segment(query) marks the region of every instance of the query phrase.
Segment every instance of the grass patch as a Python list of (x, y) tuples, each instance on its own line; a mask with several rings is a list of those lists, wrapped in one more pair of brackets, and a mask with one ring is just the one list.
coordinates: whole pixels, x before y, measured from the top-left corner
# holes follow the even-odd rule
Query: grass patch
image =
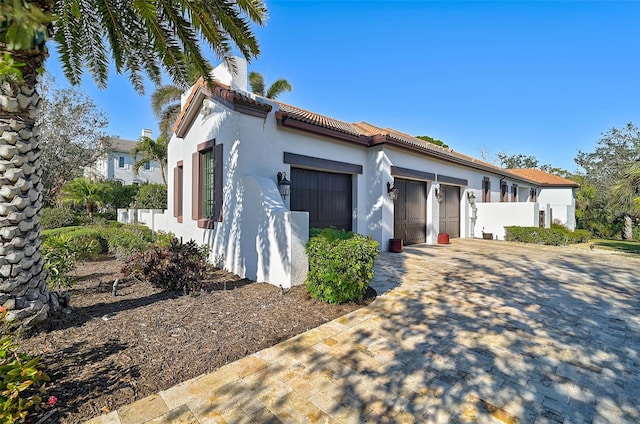
[(640, 241), (613, 240), (603, 239), (592, 239), (591, 242), (595, 247), (607, 250), (612, 250), (627, 253), (636, 254), (640, 255)]

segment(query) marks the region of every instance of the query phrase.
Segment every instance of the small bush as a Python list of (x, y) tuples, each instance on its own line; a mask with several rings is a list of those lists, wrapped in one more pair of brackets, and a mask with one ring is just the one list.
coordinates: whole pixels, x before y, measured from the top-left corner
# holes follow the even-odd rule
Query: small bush
[(310, 231), (314, 235), (305, 248), (309, 258), (309, 271), (306, 282), (306, 288), (312, 297), (329, 303), (342, 303), (361, 300), (364, 296), (368, 284), (373, 276), (374, 261), (378, 254), (378, 242), (358, 234), (332, 229), (314, 230)]
[(107, 221), (117, 221), (117, 210), (113, 209), (107, 209), (105, 210), (94, 214), (94, 223), (96, 219), (101, 219)]
[(41, 252), (45, 260), (44, 264), (44, 268), (47, 273), (47, 282), (50, 287), (58, 289), (71, 286), (72, 282), (71, 277), (67, 274), (75, 268), (77, 255), (70, 243), (70, 237), (65, 234), (49, 236), (42, 244)]
[(42, 229), (53, 229), (77, 225), (75, 212), (68, 208), (43, 208), (40, 217), (40, 222)]
[(174, 234), (170, 232), (158, 231), (157, 232), (155, 236), (154, 244), (161, 247), (166, 247), (170, 246), (172, 241), (176, 238)]
[(510, 241), (558, 246), (573, 243), (585, 242), (589, 240), (591, 233), (587, 230), (581, 230), (571, 231), (564, 226), (554, 224), (554, 228), (523, 227), (515, 226), (505, 226), (505, 240)]
[(19, 351), (17, 346), (13, 340), (13, 335), (6, 330), (7, 326), (5, 321), (6, 311), (5, 307), (0, 307), (0, 319), (3, 323), (2, 335), (0, 337), (0, 423), (7, 423), (25, 422), (30, 410), (34, 408), (38, 409), (44, 406), (42, 397), (45, 393), (44, 382), (49, 381), (49, 377), (45, 374), (43, 365), (39, 363), (39, 359), (31, 357)]
[(135, 253), (128, 257), (122, 270), (123, 274), (141, 279), (165, 290), (169, 290), (196, 293), (201, 290), (207, 266), (208, 246), (199, 246), (192, 240), (184, 244), (174, 237), (168, 247), (153, 245), (148, 251)]

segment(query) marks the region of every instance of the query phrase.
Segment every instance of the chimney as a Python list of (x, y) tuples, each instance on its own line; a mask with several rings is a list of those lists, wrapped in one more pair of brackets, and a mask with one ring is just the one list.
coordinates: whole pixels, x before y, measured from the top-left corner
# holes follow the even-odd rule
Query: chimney
[(248, 91), (248, 84), (247, 63), (245, 59), (235, 56), (233, 56), (227, 60), (231, 63), (224, 62), (219, 65), (212, 71), (212, 75), (215, 80), (223, 84), (228, 85), (233, 88)]
[(152, 138), (153, 132), (151, 129), (142, 129), (141, 134), (141, 136), (145, 137)]

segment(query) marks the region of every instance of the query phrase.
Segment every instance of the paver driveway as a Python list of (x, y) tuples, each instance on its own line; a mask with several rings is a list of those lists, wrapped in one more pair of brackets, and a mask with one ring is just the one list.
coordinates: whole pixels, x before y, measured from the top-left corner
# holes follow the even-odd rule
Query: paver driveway
[(451, 245), (406, 248), (402, 254), (383, 253), (377, 262), (374, 285), (381, 295), (372, 305), (205, 375), (96, 419), (92, 423), (339, 422), (534, 422), (595, 423), (640, 422), (640, 259), (570, 248), (551, 248), (481, 240), (454, 240)]

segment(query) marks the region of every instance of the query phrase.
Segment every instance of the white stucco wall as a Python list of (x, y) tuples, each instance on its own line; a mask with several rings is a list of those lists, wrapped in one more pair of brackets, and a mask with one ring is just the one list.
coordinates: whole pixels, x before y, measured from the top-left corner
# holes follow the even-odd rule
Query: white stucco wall
[(482, 238), (482, 232), (493, 233), (494, 237), (497, 236), (499, 240), (503, 240), (505, 232), (504, 226), (517, 226), (538, 227), (538, 213), (540, 209), (539, 203), (529, 202), (521, 202), (519, 203), (477, 203), (477, 219), (475, 229), (475, 238)]
[(575, 214), (575, 188), (571, 187), (542, 187), (539, 191), (538, 199), (541, 204), (549, 204), (552, 211), (552, 219), (566, 225), (569, 229), (574, 230), (576, 225)]

